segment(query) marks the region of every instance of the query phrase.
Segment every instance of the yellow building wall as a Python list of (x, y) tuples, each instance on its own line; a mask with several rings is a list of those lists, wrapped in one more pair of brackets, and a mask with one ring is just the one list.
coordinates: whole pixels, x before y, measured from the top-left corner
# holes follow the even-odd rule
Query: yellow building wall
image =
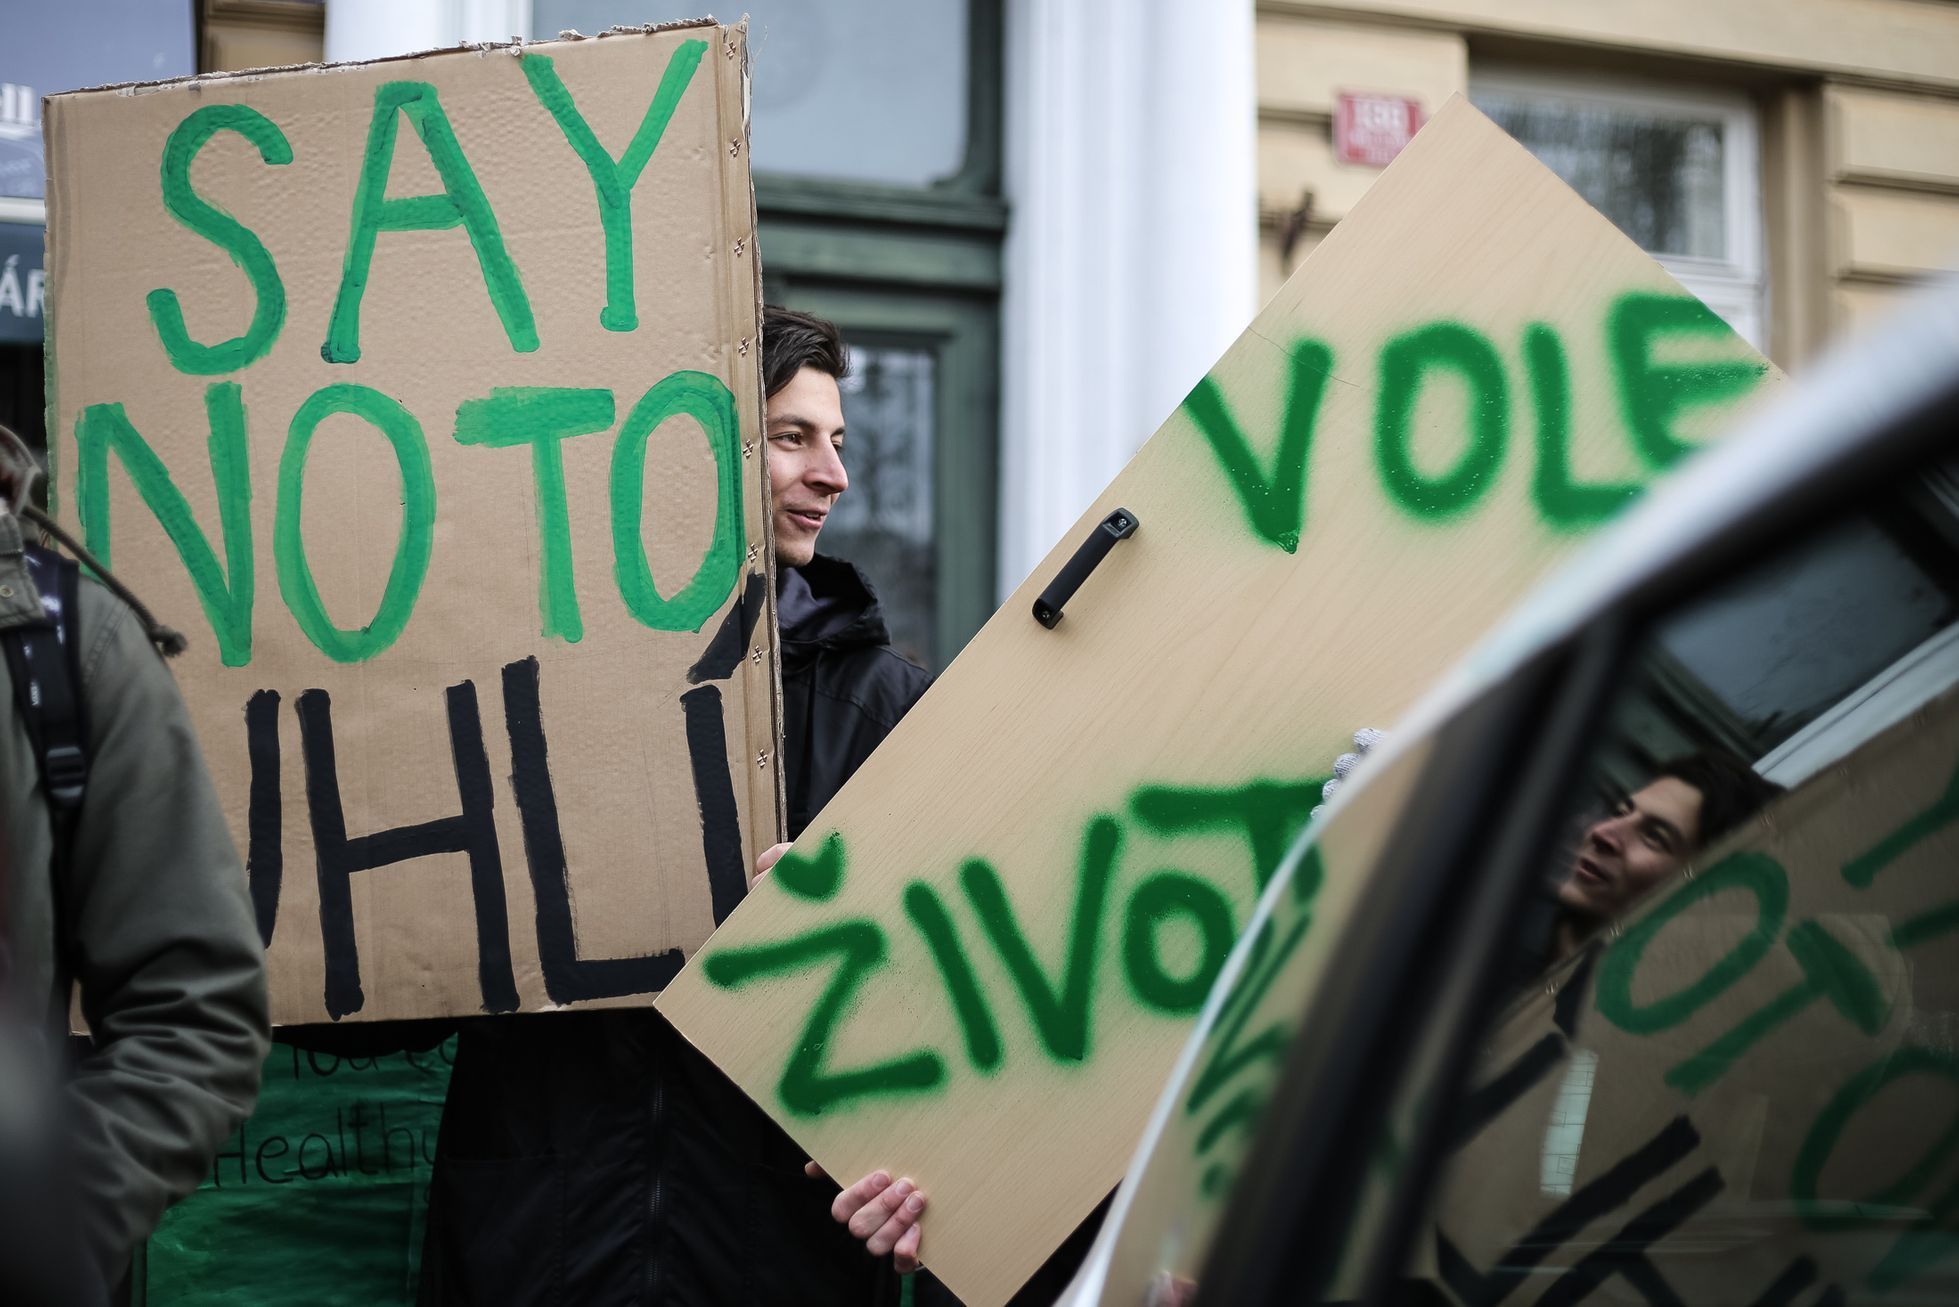
[[(315, 62), (324, 58), (324, 5), (300, 0), (201, 0), (201, 71), (227, 71)], [(402, 0), (406, 3), (423, 3), (427, 0)]]
[[(1959, 268), (1959, 98), (1844, 85), (1824, 86), (1824, 144), (1830, 196), (1829, 252), (1835, 323), (1853, 328), (1882, 313), (1907, 284), (1934, 270)], [(1947, 52), (1955, 68), (1959, 68), (1959, 47)]]
[(1467, 43), (1460, 34), (1415, 28), (1333, 21), (1260, 7), (1256, 29), (1259, 200), (1261, 223), (1261, 292), (1268, 299), (1329, 228), (1347, 213), (1381, 170), (1337, 162), (1332, 151), (1332, 120), (1339, 90), (1390, 92), (1418, 99), (1426, 117), (1468, 84)]
[(1908, 285), (1937, 270), (1959, 268), (1959, 5), (1906, 0), (1257, 0), (1257, 55), (1262, 288), (1269, 296), (1368, 187), (1379, 170), (1338, 163), (1332, 155), (1332, 115), (1338, 90), (1380, 91), (1414, 98), (1431, 114), (1481, 66), (1589, 70), (1748, 90), (1761, 108), (1769, 350), (1785, 366), (1797, 365), (1831, 337), (1880, 315)]

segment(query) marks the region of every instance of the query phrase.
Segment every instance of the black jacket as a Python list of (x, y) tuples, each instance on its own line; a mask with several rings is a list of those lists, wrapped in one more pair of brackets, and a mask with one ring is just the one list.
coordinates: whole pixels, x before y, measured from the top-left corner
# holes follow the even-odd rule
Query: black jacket
[[(895, 1304), (899, 1292), (888, 1258), (874, 1259), (828, 1216), (836, 1185), (803, 1177), (803, 1151), (655, 1011), (635, 1010), (478, 1020), (462, 1032), (440, 1135), (422, 1274), (422, 1302), (435, 1307), (665, 1307), (669, 1304)], [(834, 794), (923, 692), (930, 678), (892, 652), (875, 597), (853, 566), (821, 557), (804, 570), (807, 589), (784, 573), (794, 603), (782, 640), (786, 770), (793, 835)]]
[(818, 554), (806, 567), (785, 571), (778, 597), (781, 615), (781, 658), (789, 832), (796, 839), (931, 684), (929, 675), (893, 651), (879, 604), (866, 578), (850, 563)]

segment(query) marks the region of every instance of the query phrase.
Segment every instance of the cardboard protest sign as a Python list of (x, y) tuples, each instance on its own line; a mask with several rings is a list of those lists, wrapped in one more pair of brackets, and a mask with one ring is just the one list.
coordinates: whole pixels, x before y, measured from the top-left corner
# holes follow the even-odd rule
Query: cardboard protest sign
[(1568, 1300), (1564, 1279), (1584, 1279), (1588, 1251), (1615, 1240), (1615, 1267), (1643, 1257), (1645, 1284), (1665, 1285), (1681, 1302), (1827, 1301), (1896, 1295), (1907, 1302), (1948, 1298), (1955, 1282), (1950, 1118), (1959, 1063), (1950, 1037), (1959, 1007), (1959, 895), (1950, 873), (1959, 860), (1959, 693), (1952, 692), (1783, 798), (1648, 902), (1602, 953), (1582, 955), (1511, 1012), (1490, 1046), (1480, 1083), (1503, 1088), (1487, 1120), (1454, 1157), (1432, 1240), (1432, 1279), (1460, 1302), (1485, 1301), (1493, 1286), (1514, 1287), (1515, 1301)]
[[(974, 1307), (1004, 1300), (1119, 1179), (1152, 1102), (1263, 883), (1316, 800), (1323, 776), (1355, 727), (1386, 724), (1584, 533), (1636, 497), (1649, 478), (1718, 430), (1770, 371), (1724, 324), (1464, 101), (1431, 121), (807, 832), (803, 841), (662, 997), (658, 1006), (837, 1177), (896, 1166), (930, 1192), (926, 1261)], [(1029, 615), (1034, 599), (1118, 507), (1139, 523), (1089, 574), (1050, 630)]]
[(759, 291), (744, 116), (744, 31), (697, 24), (575, 40), (78, 92), (49, 100), (51, 279), (50, 420), (59, 510), (142, 596), (194, 636), (176, 671), (248, 867), (280, 1023), (555, 1009), (569, 1004), (646, 1001), (740, 896), (754, 851), (772, 841), (779, 807), (757, 324)]
[(255, 1113), (219, 1148), (204, 1182), (165, 1215), (147, 1247), (145, 1301), (153, 1307), (413, 1307), (430, 1180), (452, 1059), (453, 1039), (436, 1050), (344, 1058), (276, 1044), (267, 1060)]

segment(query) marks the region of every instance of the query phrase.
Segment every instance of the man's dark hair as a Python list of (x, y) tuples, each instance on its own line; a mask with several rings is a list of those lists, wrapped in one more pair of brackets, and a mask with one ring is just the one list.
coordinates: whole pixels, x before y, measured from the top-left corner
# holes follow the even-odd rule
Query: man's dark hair
[(762, 336), (762, 356), (766, 395), (772, 396), (791, 381), (803, 367), (810, 367), (840, 380), (848, 371), (848, 355), (838, 329), (829, 321), (803, 312), (767, 304), (763, 313)]
[(1700, 793), (1699, 844), (1702, 848), (1712, 845), (1782, 793), (1785, 787), (1766, 780), (1734, 754), (1716, 749), (1708, 749), (1666, 760), (1654, 769), (1654, 777), (1670, 776), (1695, 788)]

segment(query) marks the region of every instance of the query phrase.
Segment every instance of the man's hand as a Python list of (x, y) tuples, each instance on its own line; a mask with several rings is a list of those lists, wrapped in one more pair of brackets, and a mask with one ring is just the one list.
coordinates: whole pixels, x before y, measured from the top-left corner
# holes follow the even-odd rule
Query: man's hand
[(779, 843), (762, 852), (757, 858), (749, 882), (750, 890), (764, 876), (768, 874), (773, 867), (792, 846), (788, 843)]
[[(892, 1253), (895, 1268), (901, 1275), (918, 1270), (922, 1227), (917, 1224), (926, 1206), (926, 1197), (908, 1177), (894, 1182), (886, 1171), (875, 1171), (843, 1190), (833, 1202), (832, 1218), (847, 1226), (852, 1236), (864, 1242), (867, 1251), (876, 1257)], [(805, 1165), (805, 1172), (814, 1178), (828, 1178), (821, 1166), (813, 1160)]]

